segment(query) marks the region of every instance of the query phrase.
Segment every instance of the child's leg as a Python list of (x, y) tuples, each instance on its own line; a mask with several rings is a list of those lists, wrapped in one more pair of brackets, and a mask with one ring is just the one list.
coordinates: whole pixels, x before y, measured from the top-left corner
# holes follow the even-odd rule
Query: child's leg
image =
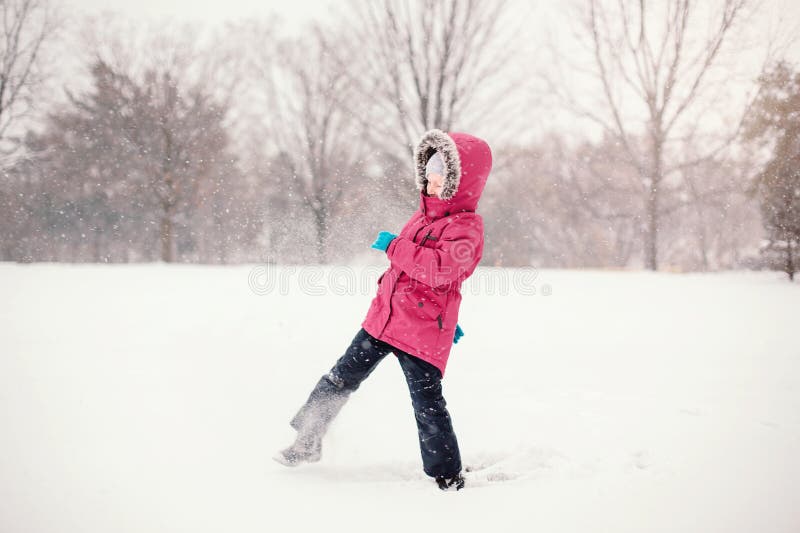
[(327, 374), (321, 377), (306, 402), (300, 409), (290, 423), (298, 432), (298, 443), (311, 443), (318, 446), (332, 421), (338, 413), (352, 392), (358, 389), (363, 380), (367, 378), (377, 365), (391, 350), (391, 346), (371, 336), (362, 328), (356, 335), (345, 352)]
[(462, 467), (459, 448), (445, 400), (442, 394), (441, 373), (438, 368), (427, 362), (403, 352), (395, 352), (403, 370), (410, 392), (416, 419), (424, 472), (431, 477), (442, 476), (450, 477), (459, 473)]

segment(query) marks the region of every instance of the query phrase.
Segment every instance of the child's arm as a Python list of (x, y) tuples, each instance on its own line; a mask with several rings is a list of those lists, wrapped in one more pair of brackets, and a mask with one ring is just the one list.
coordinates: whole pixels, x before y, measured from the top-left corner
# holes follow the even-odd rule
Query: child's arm
[(431, 248), (420, 245), (407, 238), (399, 236), (391, 240), (386, 250), (387, 256), (393, 264), (408, 274), (412, 279), (435, 288), (440, 288), (470, 276), (481, 259), (483, 247), (483, 222), (480, 215), (474, 214), (470, 216), (463, 216), (446, 226), (435, 247)]

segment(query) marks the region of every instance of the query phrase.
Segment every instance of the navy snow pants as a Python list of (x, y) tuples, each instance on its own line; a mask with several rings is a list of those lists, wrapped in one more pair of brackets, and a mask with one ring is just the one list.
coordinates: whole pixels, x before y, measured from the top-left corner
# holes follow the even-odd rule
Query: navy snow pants
[(416, 420), (424, 472), (430, 476), (452, 476), (461, 471), (461, 459), (457, 441), (442, 392), (440, 369), (427, 362), (404, 352), (372, 336), (362, 328), (356, 335), (345, 352), (327, 374), (321, 377), (306, 402), (291, 421), (291, 425), (298, 431), (298, 438), (321, 440), (330, 425), (348, 398), (370, 374), (390, 351), (396, 355), (404, 373), (409, 389)]

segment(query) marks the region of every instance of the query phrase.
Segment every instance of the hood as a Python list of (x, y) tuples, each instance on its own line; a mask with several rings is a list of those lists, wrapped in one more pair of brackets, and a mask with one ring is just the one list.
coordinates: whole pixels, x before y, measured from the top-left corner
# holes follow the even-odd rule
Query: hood
[[(420, 210), (429, 218), (437, 218), (464, 211), (475, 212), (492, 166), (492, 157), (490, 148), (484, 140), (465, 133), (446, 133), (437, 129), (431, 129), (424, 134), (415, 151), (416, 184), (420, 192)], [(427, 182), (425, 168), (429, 158), (438, 151), (443, 158), (446, 172), (441, 198), (426, 195)]]

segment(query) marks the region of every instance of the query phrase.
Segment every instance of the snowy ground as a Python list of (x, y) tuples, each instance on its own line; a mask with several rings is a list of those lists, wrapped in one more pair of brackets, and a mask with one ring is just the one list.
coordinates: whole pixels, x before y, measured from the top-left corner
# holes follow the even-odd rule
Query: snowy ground
[[(334, 363), (358, 329), (371, 299), (375, 275), (366, 290), (312, 295), (307, 282), (289, 275), (288, 290), (257, 294), (250, 283), (253, 267), (21, 265), (3, 264), (0, 273), (0, 532), (255, 532), (293, 530), (355, 531), (800, 532), (800, 288), (777, 273), (670, 274), (543, 270), (536, 279), (537, 294), (500, 293), (496, 288), (465, 294), (460, 323), (467, 334), (454, 349), (443, 386), (466, 464), (484, 468), (469, 474), (466, 491), (443, 493), (422, 473), (412, 409), (399, 365), (390, 355), (352, 398), (326, 438), (323, 462), (292, 470), (269, 459), (293, 437), (288, 422), (319, 377)], [(511, 271), (481, 270), (491, 276), (511, 276)]]

